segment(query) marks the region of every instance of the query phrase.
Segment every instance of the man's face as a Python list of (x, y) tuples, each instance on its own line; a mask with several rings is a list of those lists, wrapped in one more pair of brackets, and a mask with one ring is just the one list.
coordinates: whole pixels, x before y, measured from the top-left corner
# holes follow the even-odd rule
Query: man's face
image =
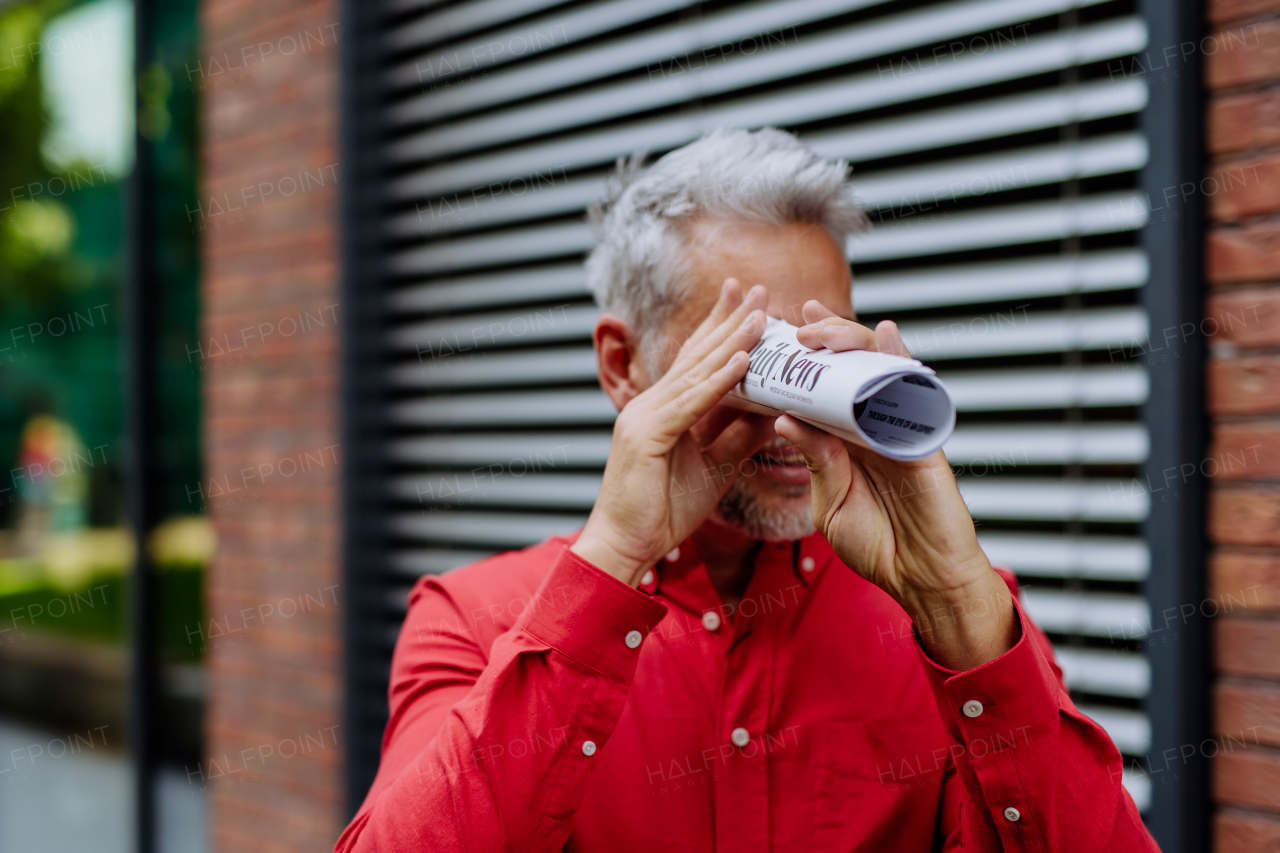
[[(768, 314), (802, 326), (801, 307), (813, 298), (841, 316), (853, 319), (850, 271), (842, 249), (821, 225), (793, 224), (781, 227), (759, 223), (700, 221), (690, 225), (690, 261), (695, 283), (688, 298), (675, 310), (665, 330), (665, 337), (674, 345), (664, 348), (661, 364), (664, 370), (674, 358), (674, 351), (708, 315), (726, 278), (737, 278), (745, 292), (757, 284), (765, 286), (769, 294)], [(777, 541), (802, 538), (812, 533), (809, 474), (799, 450), (777, 436), (742, 466), (741, 474), (722, 500), (713, 518), (752, 537)]]

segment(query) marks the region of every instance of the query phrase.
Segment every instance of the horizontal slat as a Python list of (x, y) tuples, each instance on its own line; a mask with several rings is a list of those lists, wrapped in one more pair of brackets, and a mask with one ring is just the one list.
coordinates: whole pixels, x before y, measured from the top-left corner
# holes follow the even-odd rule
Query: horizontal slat
[(495, 552), (488, 550), (477, 550), (422, 548), (393, 550), (388, 559), (392, 570), (400, 574), (413, 578), (426, 574), (441, 574), (458, 567), (468, 565), (490, 556)]
[[(576, 9), (561, 11), (473, 39), (442, 46), (395, 66), (383, 75), (383, 83), (390, 88), (430, 86), (457, 76), (495, 67), (516, 60), (527, 60), (547, 50), (558, 49), (628, 25), (686, 7), (692, 0), (613, 0)], [(390, 108), (395, 120), (435, 120), (467, 108), (467, 98), (475, 99), (475, 109), (510, 101), (512, 98), (495, 98), (490, 90), (495, 82), (518, 85), (524, 74), (544, 75), (546, 67), (562, 64), (553, 59), (523, 63), (519, 69), (487, 73), (476, 80), (467, 80), (465, 86), (446, 88), (410, 98)], [(598, 53), (598, 50), (575, 51), (570, 63), (577, 66), (581, 53)], [(513, 97), (528, 97), (538, 89), (525, 87)], [(579, 71), (565, 83), (580, 81), (583, 74)]]
[(873, 229), (849, 237), (847, 254), (855, 264), (1064, 239), (1074, 237), (1136, 230), (1147, 224), (1148, 210), (1144, 199), (1130, 193), (1117, 193), (1071, 201), (1057, 200), (953, 214), (940, 221), (928, 216), (908, 217), (878, 224)]
[(1130, 698), (1143, 698), (1149, 693), (1151, 676), (1149, 663), (1144, 656), (1135, 653), (1071, 648), (1056, 646), (1054, 650), (1055, 657), (1063, 672), (1064, 680), (1069, 689), (1102, 695)]
[[(405, 101), (392, 119), (400, 122), (429, 121), (523, 99), (626, 71), (652, 66), (709, 48), (725, 55), (737, 50), (736, 42), (876, 5), (884, 0), (782, 0), (778, 2), (758, 3), (700, 16), (696, 28), (683, 22), (522, 64), (517, 70), (496, 71), (463, 87), (436, 90)], [(560, 31), (564, 36), (562, 43), (577, 42), (600, 31), (616, 29), (635, 19), (660, 13), (672, 0), (653, 2), (623, 0), (562, 13), (543, 23), (525, 25), (525, 29)], [(386, 78), (391, 85), (418, 85), (422, 60), (397, 66)], [(479, 56), (487, 65), (509, 58), (490, 48), (494, 38), (486, 38)], [(758, 38), (755, 48), (773, 43), (765, 38)], [(532, 50), (521, 55), (530, 56), (538, 51)]]
[[(1001, 135), (997, 129), (1010, 133), (1140, 110), (1145, 105), (1146, 87), (1132, 80), (1024, 96), (863, 125), (834, 137), (825, 134), (808, 137), (807, 142), (825, 156), (857, 160), (939, 146)], [(386, 225), (388, 237), (399, 238), (434, 235), (447, 230), (456, 231), (516, 221), (536, 207), (540, 215), (562, 215), (584, 208), (601, 195), (602, 177), (568, 179), (564, 163), (539, 173), (416, 204), (414, 212), (393, 216)], [(1043, 170), (1035, 175), (1038, 182), (1053, 176)], [(1034, 182), (1029, 171), (1021, 179), (1027, 186)]]
[(598, 496), (601, 474), (531, 473), (513, 473), (505, 469), (492, 474), (482, 466), (471, 472), (429, 472), (392, 478), (390, 482), (389, 495), (401, 501), (418, 503), (427, 506), (506, 506), (590, 510)]
[(589, 338), (599, 311), (594, 305), (582, 306), (561, 305), (520, 311), (508, 311), (453, 317), (410, 324), (395, 329), (388, 335), (387, 344), (392, 349), (414, 351), (425, 361), (495, 347), (526, 345)]
[[(1096, 481), (1075, 482), (1034, 478), (992, 478), (985, 480), (961, 477), (959, 487), (969, 509), (976, 518), (1015, 520), (1137, 522), (1144, 519), (1150, 507), (1147, 492), (1135, 483)], [(504, 471), (491, 476), (487, 471), (432, 473), (395, 478), (393, 492), (400, 500), (461, 504), (574, 507), (589, 511), (598, 491), (600, 474), (525, 473), (517, 476)]]
[[(706, 73), (639, 77), (474, 118), (447, 122), (390, 145), (393, 158), (433, 159), (641, 113), (895, 53), (1060, 12), (1079, 4), (1060, 0), (967, 0), (858, 24), (819, 34), (813, 33), (792, 43), (726, 59)], [(930, 93), (951, 74), (975, 76), (974, 85), (981, 83), (992, 62), (1026, 66), (1023, 75), (1041, 71), (1039, 57), (1025, 52), (1026, 44), (992, 51), (982, 72), (964, 60), (938, 59), (938, 67), (917, 62), (908, 74), (886, 78), (879, 67), (874, 74), (848, 80), (844, 89), (847, 111), (863, 110), (887, 103), (901, 103), (898, 90), (907, 89), (917, 98)], [(394, 124), (403, 117), (393, 109), (389, 116)], [(860, 90), (859, 97), (850, 99), (851, 90)]]
[(474, 2), (462, 3), (417, 18), (388, 30), (383, 34), (382, 45), (386, 51), (399, 51), (442, 42), (460, 35), (493, 26), (555, 6), (563, 0), (474, 0)]
[(857, 276), (852, 292), (855, 309), (860, 313), (883, 313), (943, 306), (1135, 288), (1146, 284), (1150, 267), (1145, 255), (1138, 249), (1124, 249), (1069, 256), (951, 266)]
[[(1007, 246), (1138, 229), (1147, 222), (1147, 207), (1140, 197), (1125, 193), (1094, 197), (1071, 202), (1055, 201), (1001, 207), (954, 215), (935, 223), (929, 216), (912, 217), (881, 224), (849, 239), (846, 249), (853, 264)], [(391, 253), (386, 262), (387, 271), (393, 275), (432, 274), (585, 253), (596, 243), (593, 232), (585, 223), (572, 223), (527, 227), (475, 236), (438, 240), (424, 246)]]
[(513, 472), (525, 470), (515, 460), (522, 462), (529, 470), (544, 470), (558, 466), (569, 467), (603, 466), (611, 445), (611, 434), (608, 430), (588, 433), (539, 433), (525, 432), (504, 434), (444, 435), (400, 439), (389, 442), (388, 453), (391, 459), (401, 462), (440, 466), (486, 466), (498, 464)]
[(1077, 706), (1078, 710), (1095, 721), (1105, 730), (1122, 754), (1137, 756), (1145, 755), (1150, 747), (1151, 739), (1151, 728), (1149, 719), (1144, 713), (1121, 708), (1085, 704)]
[(865, 209), (903, 208), (911, 211), (936, 209), (943, 200), (971, 197), (1076, 179), (1137, 170), (1147, 163), (1148, 149), (1145, 139), (1136, 132), (1092, 139), (1081, 143), (1052, 145), (1006, 151), (998, 154), (937, 163), (928, 166), (870, 172), (854, 179), (851, 186)]
[(448, 237), (461, 232), (526, 220), (538, 220), (586, 210), (589, 205), (605, 195), (606, 183), (603, 177), (568, 179), (556, 169), (548, 173), (477, 189), (471, 192), (416, 203), (414, 212), (394, 215), (384, 222), (384, 235), (392, 240), (420, 237)]
[(1127, 79), (1057, 88), (928, 111), (807, 134), (804, 140), (820, 155), (830, 158), (841, 158), (856, 163), (888, 157), (1115, 116), (1137, 113), (1145, 107), (1149, 94), (1147, 84), (1143, 80)]
[(1150, 500), (1146, 490), (1134, 481), (1105, 481), (1093, 480), (1081, 482), (1036, 478), (991, 477), (986, 479), (959, 477), (961, 493), (972, 515), (979, 519), (1063, 521), (1068, 520), (1108, 522), (1139, 522), (1145, 519), (1149, 511)]
[[(914, 213), (936, 209), (943, 200), (985, 195), (1067, 180), (1135, 170), (1146, 164), (1147, 146), (1139, 134), (1122, 134), (1082, 143), (1013, 150), (998, 155), (939, 163), (935, 166), (873, 173), (853, 182), (852, 188), (862, 205), (870, 210), (892, 207)], [(386, 222), (385, 234), (392, 239), (426, 236), (445, 236), (468, 230), (583, 211), (606, 192), (604, 177), (568, 179), (554, 171), (507, 184), (499, 183), (469, 193), (416, 203), (414, 212), (395, 215)]]
[(480, 394), (395, 403), (388, 410), (390, 422), (397, 425), (430, 427), (559, 425), (566, 424), (611, 424), (617, 413), (612, 402), (598, 389)]
[[(959, 411), (991, 411), (1047, 408), (1141, 405), (1149, 392), (1146, 373), (1139, 366), (1119, 365), (1114, 368), (1082, 369), (1035, 369), (941, 373)], [(572, 389), (459, 396), (408, 402), (393, 406), (393, 422), (443, 426), (455, 423), (451, 417), (466, 418), (458, 423), (476, 426), (499, 426), (513, 418), (538, 419), (562, 410), (564, 417), (551, 423), (611, 423), (615, 411), (603, 393), (594, 389)], [(577, 357), (568, 349), (537, 352), (439, 358), (430, 363), (396, 366), (391, 373), (393, 382), (403, 387), (440, 388), (548, 382), (588, 382), (596, 377), (594, 350), (584, 346)], [(546, 369), (546, 374), (538, 377), (537, 371)]]
[(1134, 772), (1125, 766), (1122, 770), (1122, 784), (1134, 801), (1136, 807), (1140, 813), (1146, 813), (1150, 807), (1151, 801), (1151, 783), (1146, 774)]
[[(977, 86), (1131, 54), (1146, 45), (1146, 27), (1139, 19), (1129, 18), (1069, 33), (1032, 39), (1022, 46), (1003, 50), (996, 54), (948, 62), (936, 71), (889, 89), (874, 73), (796, 88), (704, 110), (700, 113), (649, 120), (420, 169), (387, 183), (389, 198), (406, 200), (439, 196), (525, 175), (603, 164), (636, 150), (667, 151), (720, 126), (791, 126), (889, 104), (907, 102), (926, 95), (960, 91)], [(386, 155), (395, 162), (409, 162), (421, 157), (410, 140), (390, 146)]]
[(388, 254), (384, 269), (391, 275), (426, 275), (580, 254), (586, 252), (595, 242), (591, 229), (585, 224), (571, 223), (567, 224), (527, 228), (467, 238), (440, 240), (423, 247)]
[(1143, 581), (1150, 571), (1150, 551), (1144, 540), (1134, 537), (1072, 536), (1057, 534), (1011, 533), (984, 530), (979, 533), (979, 542), (992, 563), (1005, 567), (1022, 576), (1076, 578), (1117, 581)]
[(446, 312), (483, 309), (502, 304), (526, 303), (589, 296), (583, 265), (576, 263), (537, 268), (507, 271), (493, 274), (438, 280), (394, 290), (386, 298), (387, 310), (393, 313), (428, 312)]
[(428, 389), (475, 388), (500, 385), (530, 385), (594, 380), (597, 375), (597, 358), (593, 349), (588, 346), (534, 351), (462, 353), (452, 357), (425, 358), (419, 363), (395, 365), (388, 370), (389, 381), (395, 387)]
[[(958, 431), (945, 448), (950, 462), (968, 464), (976, 471), (974, 460), (985, 461), (990, 472), (1030, 464), (1066, 464), (1076, 462), (1139, 462), (1144, 458), (1147, 445), (1145, 430), (1140, 424), (1105, 428), (1040, 426), (1018, 428), (996, 427), (967, 427)], [(485, 465), (522, 457), (533, 463), (535, 454), (558, 461), (544, 464), (604, 466), (610, 445), (608, 432), (594, 433), (519, 434), (468, 436), (446, 436), (396, 440), (389, 445), (390, 457), (398, 461), (430, 464)], [(965, 445), (964, 449), (956, 450), (955, 443)]]
[(1117, 364), (1113, 366), (1078, 368), (1045, 368), (979, 371), (939, 372), (959, 411), (999, 411), (1006, 410), (1141, 405), (1149, 396), (1149, 379), (1145, 370), (1139, 365)]
[(927, 362), (952, 359), (1001, 356), (1081, 350), (1109, 349), (1116, 352), (1145, 342), (1147, 335), (1147, 315), (1139, 308), (1090, 309), (1076, 313), (1057, 312), (1031, 313), (1016, 309), (975, 317), (943, 318), (899, 324), (903, 339), (913, 356)]
[(1137, 639), (1146, 635), (1150, 628), (1149, 609), (1145, 599), (1139, 595), (1083, 591), (1079, 592), (1031, 588), (1023, 588), (1021, 592), (1023, 603), (1032, 619), (1046, 632), (1101, 637), (1108, 639)]
[(552, 535), (572, 533), (586, 521), (586, 514), (559, 514), (470, 512), (453, 510), (443, 510), (438, 512), (418, 511), (394, 514), (388, 522), (390, 533), (407, 539), (434, 542), (478, 543), (488, 548), (523, 548), (541, 541)]
[(1062, 464), (1137, 464), (1146, 460), (1150, 447), (1146, 428), (1139, 424), (1047, 425), (1026, 424), (1003, 426), (974, 426), (958, 428), (943, 447), (949, 462), (968, 466), (972, 474), (984, 475), (1023, 465)]
[(448, 0), (382, 0), (378, 5), (380, 10), (385, 16), (389, 17), (409, 12), (416, 11), (420, 13), (445, 4)]

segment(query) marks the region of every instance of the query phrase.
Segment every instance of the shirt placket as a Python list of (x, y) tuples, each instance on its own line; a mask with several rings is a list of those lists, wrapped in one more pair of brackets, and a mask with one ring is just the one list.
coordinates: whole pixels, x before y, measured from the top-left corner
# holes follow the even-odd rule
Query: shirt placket
[[(767, 851), (770, 847), (768, 732), (773, 659), (771, 622), (758, 606), (741, 608), (732, 624), (734, 635), (726, 650), (725, 682), (721, 695), (720, 722), (721, 754), (726, 755), (723, 774), (719, 774), (715, 783), (716, 846), (720, 853), (740, 851)], [(755, 575), (743, 603), (760, 599), (768, 592), (776, 591), (784, 567), (779, 563), (791, 552), (767, 543), (757, 560)]]

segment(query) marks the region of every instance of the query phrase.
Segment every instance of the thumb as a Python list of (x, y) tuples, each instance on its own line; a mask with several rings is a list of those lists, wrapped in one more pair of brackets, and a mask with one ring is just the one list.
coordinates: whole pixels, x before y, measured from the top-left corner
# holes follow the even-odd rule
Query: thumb
[(785, 414), (775, 421), (775, 432), (798, 447), (803, 455), (811, 476), (814, 520), (821, 530), (825, 527), (824, 523), (834, 510), (843, 504), (848, 494), (852, 477), (852, 466), (843, 442), (839, 438)]

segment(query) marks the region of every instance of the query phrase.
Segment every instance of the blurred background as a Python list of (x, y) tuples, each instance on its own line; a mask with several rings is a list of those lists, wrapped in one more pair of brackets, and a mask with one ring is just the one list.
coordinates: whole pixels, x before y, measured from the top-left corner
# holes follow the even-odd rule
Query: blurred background
[(614, 411), (596, 385), (582, 257), (593, 239), (582, 218), (617, 157), (642, 149), (659, 155), (719, 126), (782, 126), (853, 167), (852, 184), (876, 225), (848, 243), (860, 320), (897, 319), (914, 353), (939, 371), (961, 410), (948, 454), (990, 556), (1019, 574), (1027, 608), (1051, 636), (1075, 702), (1104, 726), (1124, 756), (1123, 780), (1165, 851), (1280, 850), (1280, 187), (1280, 3), (1273, 0), (572, 0), (284, 0), (264, 5), (228, 0), (0, 0), (0, 743), (0, 851), (296, 851), (329, 849), (376, 772), (391, 648), (414, 580), (580, 526), (595, 499)]

